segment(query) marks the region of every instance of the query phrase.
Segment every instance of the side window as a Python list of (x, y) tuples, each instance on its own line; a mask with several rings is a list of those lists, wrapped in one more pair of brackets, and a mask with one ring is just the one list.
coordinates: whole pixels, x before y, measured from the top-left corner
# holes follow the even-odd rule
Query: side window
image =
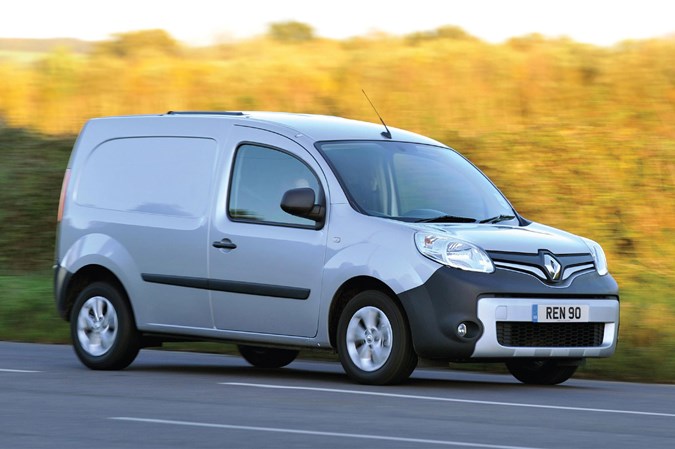
[(247, 144), (240, 146), (237, 150), (234, 163), (228, 203), (228, 214), (234, 220), (290, 225), (309, 226), (314, 227), (315, 221), (291, 215), (283, 211), (279, 205), (285, 192), (291, 189), (303, 187), (311, 187), (318, 196), (320, 191), (317, 178), (305, 163), (293, 156), (282, 151), (270, 148)]

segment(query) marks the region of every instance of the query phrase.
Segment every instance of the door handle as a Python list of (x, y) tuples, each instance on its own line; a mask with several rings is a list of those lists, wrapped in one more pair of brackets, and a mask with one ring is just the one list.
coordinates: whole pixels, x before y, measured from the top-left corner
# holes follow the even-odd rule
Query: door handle
[(219, 241), (214, 241), (212, 244), (213, 247), (221, 249), (234, 249), (237, 247), (229, 238), (225, 238)]

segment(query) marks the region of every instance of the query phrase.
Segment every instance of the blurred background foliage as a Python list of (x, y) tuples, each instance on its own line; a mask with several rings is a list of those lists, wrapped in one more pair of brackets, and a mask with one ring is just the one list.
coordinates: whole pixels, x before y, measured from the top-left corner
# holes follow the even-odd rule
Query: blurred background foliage
[[(25, 292), (44, 280), (52, 262), (56, 208), (62, 177), (75, 137), (86, 120), (98, 116), (165, 112), (169, 110), (273, 110), (326, 114), (378, 122), (360, 90), (364, 88), (388, 124), (438, 139), (464, 153), (496, 183), (525, 217), (592, 238), (602, 244), (622, 291), (621, 346), (616, 358), (589, 363), (588, 372), (617, 377), (675, 381), (675, 300), (671, 299), (675, 286), (675, 37), (623, 42), (611, 47), (599, 47), (561, 38), (550, 39), (536, 34), (513, 38), (501, 44), (486, 43), (453, 25), (403, 36), (372, 34), (340, 41), (317, 38), (311, 26), (297, 22), (272, 23), (264, 37), (198, 48), (186, 47), (161, 29), (117, 34), (105, 42), (51, 41), (0, 40), (0, 272), (5, 305), (13, 297), (21, 297), (28, 311)], [(18, 336), (16, 313), (0, 322), (0, 338), (35, 339)], [(18, 282), (14, 275), (31, 273)], [(42, 290), (44, 296), (50, 296), (48, 284)]]

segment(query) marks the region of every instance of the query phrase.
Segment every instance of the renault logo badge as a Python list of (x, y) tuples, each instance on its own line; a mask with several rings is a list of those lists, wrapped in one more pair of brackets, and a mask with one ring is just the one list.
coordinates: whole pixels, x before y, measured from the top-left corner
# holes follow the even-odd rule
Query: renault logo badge
[(556, 281), (560, 280), (562, 272), (562, 266), (559, 261), (549, 254), (544, 254), (543, 259), (544, 263), (544, 267), (548, 276), (551, 281)]

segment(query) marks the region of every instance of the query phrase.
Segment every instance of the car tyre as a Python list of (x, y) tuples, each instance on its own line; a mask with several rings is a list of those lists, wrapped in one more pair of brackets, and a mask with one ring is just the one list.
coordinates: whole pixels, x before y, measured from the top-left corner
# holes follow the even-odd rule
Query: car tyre
[(238, 349), (243, 358), (251, 365), (258, 368), (271, 369), (280, 368), (286, 366), (295, 360), (299, 352), (298, 350), (262, 347), (245, 345), (238, 345)]
[(82, 363), (89, 368), (96, 370), (116, 370), (126, 368), (136, 357), (141, 347), (139, 334), (135, 326), (135, 321), (125, 294), (121, 292), (119, 288), (106, 282), (95, 282), (86, 287), (76, 298), (71, 314), (70, 322), (71, 328), (71, 336), (75, 352)]
[(401, 310), (390, 296), (381, 291), (371, 290), (359, 293), (348, 302), (341, 314), (337, 330), (337, 347), (340, 360), (345, 371), (349, 377), (359, 383), (377, 385), (395, 384), (406, 380), (416, 367), (418, 359), (414, 350), (408, 325)]
[(512, 375), (518, 380), (526, 384), (541, 385), (554, 385), (562, 383), (572, 377), (578, 367), (577, 365), (572, 365), (562, 364), (558, 361), (552, 360), (528, 360), (526, 361), (512, 361), (506, 363), (507, 368)]

